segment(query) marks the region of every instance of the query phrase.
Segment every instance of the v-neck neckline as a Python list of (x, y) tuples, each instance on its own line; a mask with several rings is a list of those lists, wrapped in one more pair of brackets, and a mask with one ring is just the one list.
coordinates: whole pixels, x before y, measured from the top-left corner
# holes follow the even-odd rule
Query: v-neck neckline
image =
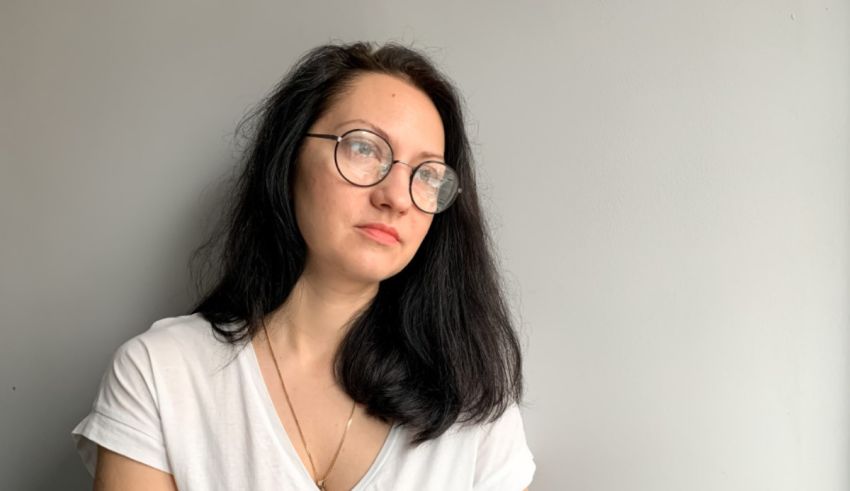
[[(249, 339), (247, 343), (250, 354), (248, 362), (251, 365), (249, 369), (254, 385), (258, 392), (271, 424), (278, 439), (287, 455), (296, 461), (302, 477), (316, 489), (318, 489), (305, 465), (294, 446), (277, 412), (262, 373), (253, 343)], [(385, 439), (381, 448), (368, 470), (351, 489), (351, 491), (362, 491), (372, 480), (387, 459), (397, 439), (401, 429), (399, 425), (393, 423), (388, 434)]]

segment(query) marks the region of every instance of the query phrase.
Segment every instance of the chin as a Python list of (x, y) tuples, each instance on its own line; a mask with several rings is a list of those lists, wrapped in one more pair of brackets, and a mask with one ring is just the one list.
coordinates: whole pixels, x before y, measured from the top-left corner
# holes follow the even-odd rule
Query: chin
[(353, 277), (360, 278), (362, 281), (370, 283), (378, 283), (399, 273), (404, 267), (404, 265), (394, 264), (389, 264), (384, 260), (379, 261), (363, 258), (350, 264), (345, 270)]

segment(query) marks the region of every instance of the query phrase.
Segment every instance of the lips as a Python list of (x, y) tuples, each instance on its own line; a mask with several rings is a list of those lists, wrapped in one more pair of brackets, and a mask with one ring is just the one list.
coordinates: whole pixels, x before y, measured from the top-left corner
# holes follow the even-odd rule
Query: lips
[(400, 242), (399, 235), (395, 228), (379, 223), (370, 223), (366, 224), (357, 226), (365, 231), (370, 232), (374, 235), (378, 235), (390, 238), (390, 237), (396, 241)]

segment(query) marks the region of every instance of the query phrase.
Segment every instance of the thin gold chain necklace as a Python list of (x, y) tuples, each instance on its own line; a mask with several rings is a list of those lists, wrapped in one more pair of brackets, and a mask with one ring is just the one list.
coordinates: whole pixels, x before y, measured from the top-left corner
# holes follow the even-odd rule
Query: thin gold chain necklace
[(324, 477), (319, 478), (313, 459), (308, 447), (293, 406), (289, 397), (277, 359), (272, 346), (268, 332), (265, 325), (263, 325), (266, 339), (271, 352), (275, 367), (282, 385), (287, 404), (295, 422), (299, 435), (308, 457), (312, 469), (313, 475), (311, 476), (315, 481), (316, 486), (322, 491), (326, 491), (325, 482), (335, 463), (340, 452), (348, 430), (351, 424), (354, 412), (356, 406), (356, 402), (353, 403), (350, 415), (346, 424), (342, 437)]

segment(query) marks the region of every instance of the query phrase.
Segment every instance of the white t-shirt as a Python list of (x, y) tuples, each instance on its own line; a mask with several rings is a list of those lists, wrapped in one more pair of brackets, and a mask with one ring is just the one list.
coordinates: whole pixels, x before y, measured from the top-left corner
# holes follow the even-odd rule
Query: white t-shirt
[[(91, 412), (70, 432), (89, 473), (94, 475), (98, 445), (173, 475), (180, 491), (241, 490), (317, 490), (296, 452), (276, 412), (261, 373), (252, 343), (246, 342), (241, 351), (215, 338), (209, 323), (198, 314), (157, 320), (148, 330), (126, 341), (117, 349), (102, 380)], [(394, 424), (370, 469), (352, 491), (498, 490), (521, 491), (531, 483), (536, 467), (526, 441), (520, 410), (515, 403), (493, 423), (463, 426), (456, 423), (439, 437), (417, 446), (409, 445), (410, 430)]]

